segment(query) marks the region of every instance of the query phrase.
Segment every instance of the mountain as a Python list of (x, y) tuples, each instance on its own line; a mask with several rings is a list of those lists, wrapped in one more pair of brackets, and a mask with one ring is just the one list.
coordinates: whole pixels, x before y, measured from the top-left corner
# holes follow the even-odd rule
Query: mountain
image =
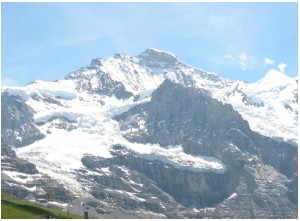
[(298, 130), (298, 78), (291, 78), (286, 75), (275, 70), (270, 70), (262, 79), (253, 84), (249, 84), (242, 82), (236, 82), (229, 91), (225, 90), (222, 99), (224, 102), (232, 104), (235, 109), (240, 112), (245, 119), (249, 121), (251, 129), (264, 135), (280, 141), (284, 141), (297, 146), (298, 142), (297, 132)]
[(42, 204), (46, 203), (44, 195), (47, 191), (52, 193), (52, 203), (65, 208), (68, 204), (71, 212), (80, 213), (87, 210), (94, 217), (110, 217), (118, 211), (119, 217), (152, 218), (296, 218), (298, 214), (298, 142), (297, 138), (298, 124), (298, 80), (271, 69), (262, 80), (251, 84), (245, 82), (230, 80), (185, 64), (173, 54), (155, 49), (148, 49), (137, 56), (118, 54), (106, 59), (96, 58), (87, 66), (69, 74), (65, 78), (52, 82), (35, 81), (23, 87), (3, 87), (1, 97), (2, 182), (1, 186), (2, 190)]

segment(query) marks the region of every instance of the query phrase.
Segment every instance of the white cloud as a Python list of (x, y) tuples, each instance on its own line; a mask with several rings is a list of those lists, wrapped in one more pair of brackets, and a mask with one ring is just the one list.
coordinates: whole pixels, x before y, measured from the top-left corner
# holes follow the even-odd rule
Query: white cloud
[(253, 66), (257, 64), (257, 63), (256, 59), (250, 56), (249, 56), (244, 52), (240, 54), (239, 59), (239, 63), (242, 69), (243, 70), (252, 69)]
[(224, 58), (231, 60), (235, 60), (235, 59), (231, 54), (227, 54), (223, 56), (225, 57)]
[(246, 53), (242, 52), (244, 53), (241, 53), (239, 57), (241, 61), (246, 61), (247, 57)]
[(274, 65), (275, 62), (273, 62), (275, 61), (269, 58), (264, 58), (264, 64), (267, 65)]
[(280, 63), (278, 66), (278, 67), (280, 71), (280, 72), (284, 73), (286, 68), (288, 67), (288, 65), (284, 63)]

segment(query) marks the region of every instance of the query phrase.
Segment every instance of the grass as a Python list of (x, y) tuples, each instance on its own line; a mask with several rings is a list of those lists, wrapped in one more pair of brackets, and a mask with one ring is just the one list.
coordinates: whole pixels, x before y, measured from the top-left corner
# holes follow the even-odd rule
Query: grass
[[(4, 219), (33, 219), (35, 218), (40, 219), (47, 218), (48, 210), (48, 208), (32, 204), (20, 199), (18, 199), (9, 194), (5, 193), (1, 193), (1, 218)], [(73, 214), (69, 214), (68, 218), (68, 213), (58, 209), (49, 208), (49, 213), (51, 218), (60, 219), (82, 219), (85, 217)]]

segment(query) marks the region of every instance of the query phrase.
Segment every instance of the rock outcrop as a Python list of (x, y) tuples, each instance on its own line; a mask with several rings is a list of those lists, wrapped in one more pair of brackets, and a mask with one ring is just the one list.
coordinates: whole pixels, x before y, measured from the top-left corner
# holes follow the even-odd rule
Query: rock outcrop
[(12, 95), (6, 93), (2, 93), (1, 96), (1, 140), (8, 145), (18, 147), (25, 146), (30, 144), (45, 137), (38, 129), (35, 124), (33, 117), (34, 114), (32, 108), (28, 106), (20, 96)]
[[(220, 103), (209, 96), (206, 91), (185, 88), (170, 81), (165, 81), (153, 94), (150, 102), (135, 107), (116, 118), (120, 124), (120, 128), (123, 132), (123, 136), (132, 142), (159, 144), (166, 147), (170, 145), (182, 145), (185, 152), (195, 155), (216, 157), (226, 164), (233, 176), (226, 176), (230, 181), (219, 180), (219, 184), (231, 183), (230, 188), (221, 188), (225, 197), (237, 191), (244, 181), (246, 187), (241, 194), (249, 196), (260, 212), (256, 214), (253, 212), (253, 217), (268, 217), (273, 209), (281, 204), (287, 205), (281, 212), (283, 218), (286, 214), (295, 214), (297, 206), (297, 200), (295, 199), (298, 167), (297, 148), (286, 143), (280, 143), (251, 131), (247, 122), (229, 105)], [(176, 175), (172, 174), (173, 180), (160, 177), (159, 181), (176, 185)], [(186, 177), (185, 181), (190, 183), (185, 183), (182, 188), (188, 188), (194, 183)], [(272, 201), (272, 206), (261, 202)], [(204, 193), (209, 194), (208, 189), (202, 189)], [(268, 190), (272, 185), (273, 191)], [(197, 189), (201, 192), (201, 185)], [(204, 199), (200, 195), (197, 199)], [(277, 213), (272, 217), (279, 217)], [(157, 176), (158, 169), (153, 177)], [(201, 184), (199, 179), (196, 183)], [(202, 207), (199, 203), (195, 205)], [(233, 217), (244, 217), (236, 215)], [(211, 201), (214, 196), (210, 196)], [(266, 212), (262, 213), (265, 208)]]

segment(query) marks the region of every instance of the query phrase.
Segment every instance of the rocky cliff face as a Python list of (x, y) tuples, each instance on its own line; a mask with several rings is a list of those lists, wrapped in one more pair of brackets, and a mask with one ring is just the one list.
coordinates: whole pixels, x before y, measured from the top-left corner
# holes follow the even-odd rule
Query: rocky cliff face
[(28, 106), (20, 96), (11, 95), (7, 93), (2, 93), (1, 96), (1, 140), (5, 143), (9, 145), (18, 147), (28, 145), (40, 139), (44, 138), (44, 136), (37, 128), (33, 119), (34, 114), (32, 108)]
[[(122, 83), (114, 80), (108, 74), (101, 71), (97, 71), (96, 73), (92, 75), (92, 77), (89, 75), (82, 74), (82, 72), (78, 72), (72, 73), (65, 78), (67, 79), (71, 79), (75, 80), (77, 85), (76, 89), (79, 91), (86, 91), (91, 94), (97, 94), (111, 96), (109, 97), (114, 96), (119, 99), (126, 99), (134, 95), (132, 93), (127, 91)], [(94, 63), (92, 62), (91, 66), (88, 68), (94, 67)]]
[[(219, 186), (223, 191), (224, 196), (228, 196), (235, 191), (242, 182), (246, 182), (247, 187), (242, 194), (246, 194), (257, 199), (283, 203), (282, 201), (289, 202), (291, 211), (296, 205), (298, 201), (294, 198), (298, 190), (294, 187), (297, 183), (297, 164), (298, 160), (296, 147), (285, 143), (280, 143), (260, 135), (250, 130), (248, 123), (229, 105), (223, 104), (211, 98), (205, 91), (188, 89), (166, 80), (153, 94), (151, 102), (137, 106), (117, 117), (124, 137), (133, 142), (146, 143), (158, 143), (163, 146), (176, 145), (182, 145), (185, 152), (195, 155), (202, 155), (215, 157), (220, 159), (227, 165), (229, 173), (234, 174), (230, 176), (226, 173), (227, 181), (221, 179), (216, 183), (221, 183), (225, 185), (224, 187)], [(266, 176), (266, 171), (269, 171), (274, 177), (278, 177), (279, 180), (269, 180)], [(204, 188), (200, 185), (197, 190), (208, 195), (210, 191)], [(186, 177), (185, 181), (189, 180), (189, 184), (181, 184), (186, 188), (194, 184), (191, 180)], [(271, 185), (276, 193), (268, 193), (267, 186)], [(159, 178), (160, 182), (177, 184), (173, 181), (169, 182), (164, 178)], [(204, 201), (205, 197), (195, 195), (196, 197)], [(278, 197), (279, 192), (284, 192), (283, 196)], [(217, 199), (211, 195), (209, 199)], [(211, 182), (208, 186), (214, 186)], [(170, 177), (178, 177), (174, 175)]]
[[(291, 192), (289, 188), (289, 180), (285, 175), (281, 174), (271, 166), (264, 165), (262, 161), (257, 158), (248, 162), (237, 171), (229, 170), (225, 174), (202, 173), (196, 173), (180, 170), (171, 165), (156, 161), (146, 160), (129, 151), (125, 147), (116, 145), (112, 148), (111, 152), (114, 158), (108, 159), (90, 156), (86, 156), (81, 160), (89, 171), (81, 171), (82, 179), (89, 183), (90, 192), (96, 199), (101, 201), (104, 205), (96, 207), (104, 214), (112, 214), (116, 205), (124, 214), (133, 215), (133, 211), (139, 213), (142, 211), (149, 211), (153, 213), (153, 217), (162, 217), (157, 214), (164, 214), (164, 217), (171, 218), (280, 218), (292, 218), (297, 217), (297, 205), (291, 201)], [(106, 205), (112, 201), (116, 204), (114, 207)], [(143, 218), (148, 217), (144, 212), (144, 216), (137, 216)]]
[[(227, 133), (236, 128), (246, 132), (250, 131), (248, 123), (242, 119), (240, 115), (229, 105), (224, 105), (210, 97), (208, 92), (204, 90), (200, 90), (189, 89), (176, 84), (171, 81), (167, 80), (152, 94), (151, 102), (137, 106), (115, 119), (119, 120), (121, 129), (127, 139), (134, 142), (147, 143), (158, 143), (163, 146), (182, 144), (186, 152), (196, 155), (202, 155), (219, 157), (217, 152), (227, 145)], [(213, 137), (216, 139), (211, 139)]]

